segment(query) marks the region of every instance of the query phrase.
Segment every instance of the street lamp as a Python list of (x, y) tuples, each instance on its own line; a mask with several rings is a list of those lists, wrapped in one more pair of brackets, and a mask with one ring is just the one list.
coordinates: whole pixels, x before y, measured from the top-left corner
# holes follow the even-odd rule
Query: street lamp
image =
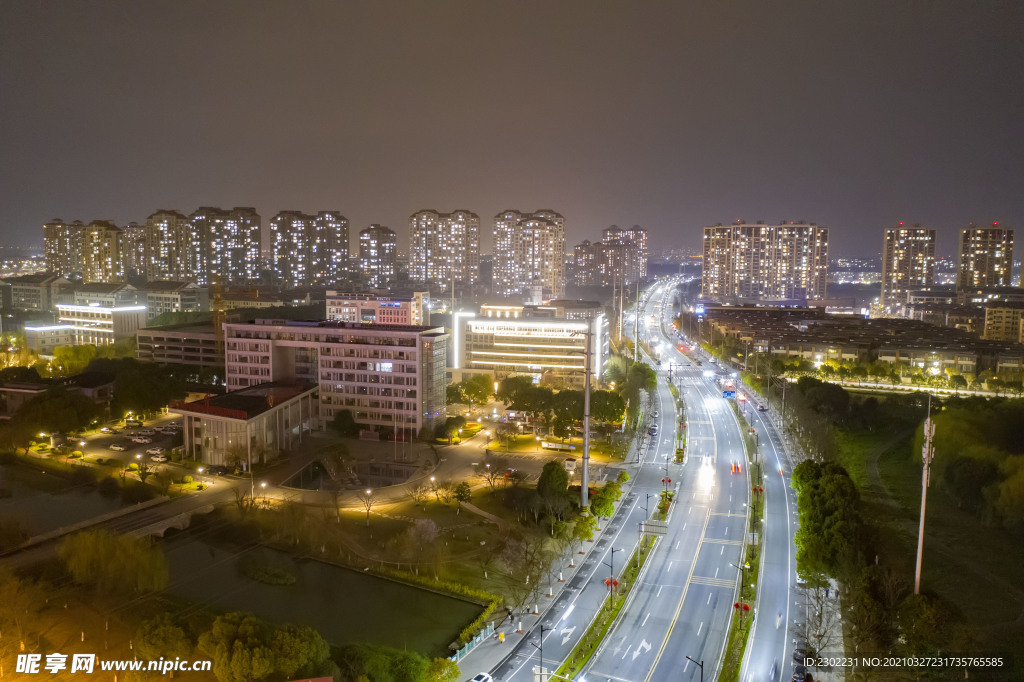
[(623, 548), (611, 548), (609, 555), (609, 562), (603, 562), (610, 570), (610, 576), (605, 582), (609, 589), (610, 598), (609, 599), (610, 609), (614, 606), (615, 587), (619, 584), (614, 575), (614, 553), (618, 551), (623, 551)]
[(690, 661), (694, 663), (699, 666), (700, 670), (700, 682), (703, 682), (703, 659), (699, 662), (692, 658), (687, 655), (685, 657)]
[(539, 674), (538, 678), (543, 682), (547, 676), (544, 671), (543, 648), (544, 633), (551, 631), (555, 628), (547, 628), (542, 624), (540, 627), (540, 636), (539, 640), (540, 644), (535, 644), (531, 641), (530, 643), (536, 648), (538, 648), (540, 661), (539, 668)]
[(372, 489), (366, 489), (361, 499), (366, 510), (366, 524), (369, 528), (369, 521), (370, 513), (373, 502), (372, 493)]

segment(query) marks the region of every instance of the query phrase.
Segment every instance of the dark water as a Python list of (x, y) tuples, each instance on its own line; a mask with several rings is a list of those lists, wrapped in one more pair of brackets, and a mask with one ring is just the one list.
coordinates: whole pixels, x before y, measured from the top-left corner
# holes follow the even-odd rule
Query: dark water
[(165, 543), (171, 570), (171, 582), (167, 591), (188, 599), (208, 603), (215, 609), (249, 611), (271, 622), (296, 622), (316, 628), (330, 644), (365, 642), (418, 651), (426, 655), (447, 655), (447, 645), (480, 613), (482, 607), (477, 605), (354, 571), (309, 560), (296, 561), (284, 553), (266, 549), (255, 550), (262, 558), (286, 567), (299, 578), (295, 584), (286, 586), (268, 585), (242, 575), (238, 567), (240, 558), (252, 552), (221, 548), (190, 537), (186, 533)]
[(106, 514), (120, 508), (122, 504), (119, 497), (105, 497), (97, 492), (95, 486), (88, 486), (67, 490), (69, 483), (50, 474), (20, 466), (0, 466), (0, 488), (12, 493), (10, 497), (0, 496), (0, 515), (18, 519), (31, 535), (37, 535), (90, 518)]

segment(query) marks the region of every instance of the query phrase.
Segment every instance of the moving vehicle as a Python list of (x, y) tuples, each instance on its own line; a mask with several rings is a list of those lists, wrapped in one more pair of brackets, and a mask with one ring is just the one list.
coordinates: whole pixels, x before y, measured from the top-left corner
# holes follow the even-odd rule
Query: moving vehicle
[(764, 405), (762, 404), (757, 406), (758, 411), (763, 412), (767, 412), (768, 408)]
[(493, 678), (489, 673), (481, 672), (472, 678), (471, 682), (493, 682)]

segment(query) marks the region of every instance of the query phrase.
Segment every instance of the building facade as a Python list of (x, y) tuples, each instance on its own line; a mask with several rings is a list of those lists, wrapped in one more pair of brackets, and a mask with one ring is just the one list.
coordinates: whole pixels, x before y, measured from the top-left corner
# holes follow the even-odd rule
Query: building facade
[(507, 210), (494, 217), (495, 256), (493, 278), (493, 291), (503, 296), (521, 296), (531, 294), (532, 289), (539, 289), (544, 300), (563, 296), (565, 284), (565, 221), (563, 216), (551, 210), (541, 210), (531, 214), (525, 214), (515, 210)]
[(60, 219), (55, 219), (43, 225), (44, 250), (47, 270), (62, 277), (77, 276), (81, 274), (81, 254), (85, 225), (79, 221), (67, 223)]
[(94, 221), (84, 228), (80, 257), (80, 269), (83, 283), (101, 283), (120, 282), (124, 280), (125, 272), (124, 231), (109, 221)]
[(739, 222), (728, 226), (719, 225), (704, 227), (703, 243), (702, 297), (717, 300), (822, 300), (827, 297), (829, 228), (811, 223), (784, 223), (773, 225)]
[(883, 247), (881, 305), (887, 308), (901, 305), (905, 300), (908, 291), (931, 286), (935, 278), (935, 230), (916, 225), (909, 227), (900, 222), (898, 225), (885, 229)]
[(260, 261), (260, 243), (261, 219), (254, 209), (249, 207), (236, 207), (230, 210), (210, 207), (203, 207), (196, 210), (189, 218), (192, 234), (192, 260), (196, 281), (200, 284), (209, 284), (218, 278), (224, 283), (251, 281), (257, 279)]
[(1007, 287), (1011, 285), (1013, 271), (1014, 231), (994, 223), (990, 226), (982, 227), (972, 225), (960, 231), (959, 256), (956, 285), (958, 291), (980, 288), (999, 287)]
[(319, 284), (333, 284), (343, 273), (348, 259), (349, 227), (347, 219), (337, 211), (322, 211), (313, 216), (296, 211), (282, 211), (272, 218), (270, 224), (270, 258), (275, 275), (287, 286), (298, 287)]
[(146, 276), (148, 281), (161, 280), (185, 280), (194, 277), (195, 269), (194, 265), (195, 251), (191, 224), (188, 218), (178, 211), (161, 209), (152, 214), (146, 219), (145, 228), (146, 258)]
[(624, 252), (630, 255), (623, 262), (620, 280), (624, 280), (626, 284), (634, 283), (646, 277), (649, 257), (647, 230), (635, 224), (632, 228), (626, 229), (614, 225), (603, 230), (603, 241), (610, 245), (615, 244), (622, 245)]
[(257, 320), (245, 323), (225, 323), (226, 373), (228, 390), (237, 390), (268, 382), (284, 381), (313, 383), (319, 385), (319, 418), (322, 424), (330, 423), (340, 412), (347, 410), (359, 426), (379, 433), (388, 431), (430, 435), (445, 418), (446, 358), (448, 350), (448, 334), (440, 327), (369, 324), (341, 322), (305, 322)]
[(372, 288), (382, 288), (394, 281), (396, 274), (397, 246), (396, 233), (384, 226), (373, 224), (359, 233), (359, 267), (366, 279), (367, 285)]
[(103, 345), (112, 344), (123, 339), (134, 338), (138, 329), (144, 326), (146, 317), (146, 306), (132, 306), (114, 307), (95, 305), (58, 304), (58, 325), (72, 325), (75, 345)]
[(152, 281), (138, 287), (139, 303), (145, 304), (147, 308), (147, 319), (150, 320), (164, 313), (193, 312), (203, 312), (209, 310), (209, 298), (208, 289), (189, 281), (179, 281), (164, 280), (160, 281)]
[(410, 216), (410, 260), (409, 264), (410, 280), (448, 285), (454, 280), (462, 284), (473, 285), (479, 282), (480, 238), (479, 217), (474, 213), (464, 210), (457, 210), (448, 214), (440, 213), (434, 210), (422, 210)]
[(429, 292), (413, 292), (408, 295), (379, 295), (371, 293), (352, 293), (329, 290), (326, 293), (326, 312), (328, 321), (414, 325), (428, 325), (427, 315), (429, 307)]
[(176, 364), (223, 367), (225, 363), (224, 352), (217, 342), (216, 333), (212, 324), (172, 325), (139, 329), (136, 336), (137, 342), (136, 357), (141, 361), (163, 364)]
[(26, 346), (31, 352), (46, 356), (52, 355), (56, 347), (74, 345), (75, 341), (74, 327), (69, 324), (62, 324), (27, 322), (25, 326), (25, 334)]
[(4, 280), (11, 286), (11, 306), (16, 309), (49, 312), (54, 310), (61, 292), (70, 287), (70, 282), (62, 276), (52, 272), (45, 272), (8, 278)]

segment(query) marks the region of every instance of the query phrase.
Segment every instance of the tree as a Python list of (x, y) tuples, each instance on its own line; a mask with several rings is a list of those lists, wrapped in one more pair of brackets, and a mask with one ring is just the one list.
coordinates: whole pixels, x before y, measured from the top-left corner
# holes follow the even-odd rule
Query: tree
[(578, 517), (572, 529), (572, 539), (576, 546), (581, 546), (584, 541), (591, 541), (597, 528), (597, 517), (592, 515)]
[(287, 624), (277, 628), (274, 632), (270, 643), (275, 655), (275, 669), (289, 679), (297, 676), (312, 676), (322, 672), (329, 661), (330, 648), (318, 631), (308, 626)]
[(426, 500), (429, 492), (429, 488), (422, 484), (413, 484), (408, 489), (408, 496), (413, 503), (418, 506), (422, 506)]
[(464, 404), (469, 401), (463, 391), (462, 384), (458, 383), (447, 384), (446, 391), (446, 405), (460, 404)]
[(97, 414), (97, 405), (81, 393), (69, 391), (65, 386), (56, 386), (45, 392), (30, 399), (21, 405), (15, 416), (16, 421), (30, 428), (32, 432), (43, 431), (65, 433), (83, 428), (88, 425)]
[(590, 507), (591, 511), (595, 516), (602, 517), (611, 517), (614, 513), (614, 498), (611, 490), (606, 484), (590, 497)]
[(441, 438), (452, 438), (465, 426), (467, 422), (465, 418), (461, 416), (451, 416), (446, 419), (444, 424), (440, 425), (437, 436)]
[(476, 473), (482, 477), (488, 484), (493, 492), (496, 481), (503, 478), (504, 474), (507, 469), (507, 462), (503, 459), (495, 457), (490, 462), (476, 465)]
[(165, 587), (169, 578), (169, 570), (166, 557), (162, 549), (147, 538), (138, 539), (101, 530), (78, 532), (65, 538), (58, 550), (58, 555), (76, 583), (93, 584), (98, 591), (111, 593), (127, 589), (135, 591), (159, 591)]
[(601, 422), (617, 422), (621, 420), (625, 411), (625, 402), (620, 394), (610, 391), (601, 390), (592, 392), (590, 406), (591, 418)]
[(497, 399), (503, 402), (507, 406), (513, 406), (517, 404), (522, 394), (526, 391), (534, 386), (532, 378), (528, 376), (510, 376), (500, 381), (498, 390), (496, 394)]
[(551, 429), (553, 435), (558, 438), (563, 442), (571, 436), (573, 432), (574, 420), (570, 417), (561, 413), (554, 418)]
[[(0, 611), (0, 634), (13, 631), (18, 639), (18, 651), (25, 651), (25, 641), (29, 633), (29, 629), (39, 622), (38, 617), (47, 596), (37, 583), (17, 577), (10, 566), (0, 565), (0, 603), (3, 607)], [(0, 647), (6, 648), (7, 638), (0, 638)]]
[(493, 391), (493, 379), (491, 375), (488, 374), (484, 375), (475, 375), (465, 380), (462, 384), (462, 392), (470, 403), (477, 405), (483, 405), (487, 403)]
[(562, 463), (556, 460), (551, 460), (544, 465), (537, 484), (537, 491), (543, 501), (548, 501), (560, 497), (566, 497), (568, 486), (568, 473)]
[(427, 666), (424, 676), (425, 682), (457, 682), (461, 677), (461, 672), (457, 663), (447, 658), (433, 658)]
[(242, 612), (231, 612), (217, 618), (209, 631), (202, 634), (199, 639), (199, 648), (213, 660), (213, 671), (220, 682), (248, 682), (265, 678), (274, 671), (274, 654), (269, 644), (266, 629), (263, 623), (250, 614)]
[(462, 481), (454, 488), (454, 496), (457, 502), (462, 503), (469, 503), (472, 499), (472, 492), (471, 487), (468, 482)]
[(135, 641), (138, 647), (138, 654), (145, 659), (156, 660), (161, 658), (173, 660), (175, 657), (188, 658), (193, 651), (194, 645), (183, 628), (176, 624), (170, 615), (166, 613), (162, 613), (144, 622), (136, 634)]
[(359, 435), (359, 427), (352, 414), (351, 410), (345, 409), (336, 412), (334, 417), (330, 423), (330, 428), (343, 437), (355, 437)]

